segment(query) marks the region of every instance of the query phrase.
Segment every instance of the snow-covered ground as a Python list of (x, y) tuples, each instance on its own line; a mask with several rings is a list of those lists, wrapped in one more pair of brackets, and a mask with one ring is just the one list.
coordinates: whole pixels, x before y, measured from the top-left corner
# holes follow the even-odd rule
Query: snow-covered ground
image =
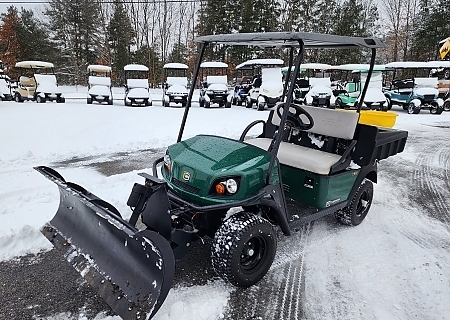
[[(408, 115), (397, 108), (399, 114), (395, 128), (408, 130), (410, 137), (404, 152), (380, 163), (373, 205), (366, 220), (358, 227), (352, 228), (337, 226), (328, 219), (322, 219), (292, 237), (281, 239), (276, 259), (264, 282), (279, 284), (268, 304), (259, 306), (263, 319), (296, 319), (300, 308), (307, 319), (448, 319), (450, 314), (450, 251), (449, 184), (450, 148), (448, 144), (450, 113), (434, 116), (424, 110), (418, 115)], [(32, 166), (49, 165), (72, 159), (93, 158), (100, 162), (118, 153), (164, 148), (176, 141), (184, 110), (180, 108), (162, 108), (159, 101), (162, 94), (159, 89), (152, 90), (154, 106), (145, 108), (124, 108), (120, 87), (116, 89), (114, 105), (85, 104), (86, 88), (66, 87), (66, 104), (0, 102), (0, 261), (11, 261), (27, 254), (33, 254), (53, 248), (38, 229), (54, 216), (58, 207), (59, 195), (57, 187), (34, 170)], [(220, 280), (215, 280), (203, 285), (179, 286), (173, 289), (155, 319), (222, 319), (227, 311), (231, 300), (236, 293), (234, 288)], [(115, 206), (128, 218), (127, 198), (134, 182), (142, 182), (137, 170), (106, 176), (93, 169), (80, 166), (65, 166), (57, 169), (69, 181), (75, 181)], [(259, 112), (241, 107), (229, 109), (201, 109), (195, 103), (190, 111), (184, 135), (185, 139), (201, 132), (238, 138), (246, 125), (254, 120), (267, 118), (268, 111)], [(411, 196), (421, 197), (420, 190), (429, 190), (432, 195), (429, 199), (437, 208), (436, 217), (427, 211), (427, 194), (422, 194), (424, 203), (411, 201)], [(64, 313), (44, 319), (87, 319), (81, 310), (79, 315)], [(304, 288), (293, 282), (296, 274), (304, 277)], [(95, 319), (119, 319), (100, 314)], [(258, 290), (257, 286), (249, 290), (254, 293)]]

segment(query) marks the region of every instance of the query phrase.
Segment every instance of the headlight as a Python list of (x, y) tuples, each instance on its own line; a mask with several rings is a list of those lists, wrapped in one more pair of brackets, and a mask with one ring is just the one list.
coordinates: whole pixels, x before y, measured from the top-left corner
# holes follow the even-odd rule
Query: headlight
[(166, 167), (170, 172), (171, 169), (171, 159), (169, 154), (167, 152), (164, 156), (164, 163)]
[(232, 194), (236, 193), (238, 189), (238, 185), (236, 181), (233, 179), (228, 179), (226, 182), (226, 188), (228, 192)]
[(213, 195), (227, 196), (231, 196), (237, 193), (239, 189), (240, 185), (240, 177), (236, 176), (237, 177), (226, 177), (218, 179), (215, 180), (212, 185), (210, 190), (210, 194)]
[(206, 93), (207, 94), (213, 94), (215, 93), (211, 90), (207, 90)]

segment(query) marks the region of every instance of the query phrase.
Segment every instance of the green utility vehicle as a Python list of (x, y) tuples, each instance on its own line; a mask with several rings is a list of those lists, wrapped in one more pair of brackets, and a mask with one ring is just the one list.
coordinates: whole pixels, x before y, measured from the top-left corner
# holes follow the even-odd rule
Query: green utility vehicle
[[(212, 237), (211, 257), (213, 266), (218, 275), (233, 285), (244, 287), (253, 285), (263, 278), (272, 264), (277, 248), (277, 228), (288, 237), (296, 227), (331, 214), (344, 224), (355, 226), (362, 222), (371, 207), (373, 195), (373, 183), (377, 181), (377, 162), (403, 151), (408, 135), (406, 131), (379, 128), (358, 123), (360, 104), (358, 110), (338, 110), (293, 104), (295, 81), (285, 84), (287, 93), (269, 114), (267, 121), (258, 120), (248, 125), (238, 140), (218, 136), (200, 135), (182, 140), (195, 86), (191, 86), (185, 111), (176, 143), (168, 147), (166, 154), (153, 164), (153, 175), (141, 173), (146, 183), (134, 185), (127, 203), (133, 209), (130, 220), (123, 219), (117, 209), (80, 186), (66, 181), (54, 170), (47, 167), (35, 167), (39, 172), (58, 185), (61, 195), (59, 208), (54, 218), (43, 227), (42, 232), (56, 247), (62, 250), (69, 261), (108, 304), (124, 319), (151, 318), (161, 306), (172, 284), (175, 261), (185, 256), (192, 242), (207, 237)], [(385, 46), (378, 39), (348, 37), (298, 32), (269, 32), (203, 36), (196, 39), (201, 47), (192, 82), (196, 83), (201, 61), (206, 48), (209, 44), (269, 47), (289, 50), (290, 59), (287, 79), (296, 79), (305, 49), (336, 48), (360, 48), (371, 50), (371, 66), (368, 72), (369, 80), (374, 66), (376, 49)], [(247, 138), (248, 130), (262, 124), (262, 133), (256, 138)], [(361, 93), (363, 98), (368, 86), (368, 80)], [(159, 169), (163, 177), (156, 176)]]

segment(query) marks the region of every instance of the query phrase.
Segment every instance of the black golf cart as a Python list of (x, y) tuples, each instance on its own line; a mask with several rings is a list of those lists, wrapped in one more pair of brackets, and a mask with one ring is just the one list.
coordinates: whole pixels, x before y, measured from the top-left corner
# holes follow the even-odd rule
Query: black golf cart
[[(295, 228), (316, 219), (332, 214), (343, 224), (356, 226), (364, 220), (372, 204), (373, 182), (377, 182), (377, 162), (403, 151), (408, 133), (400, 130), (386, 129), (358, 123), (361, 104), (353, 111), (320, 108), (293, 103), (294, 81), (285, 85), (286, 101), (278, 104), (269, 114), (267, 121), (258, 120), (248, 125), (238, 140), (218, 136), (200, 135), (183, 140), (183, 134), (195, 87), (191, 86), (187, 103), (176, 143), (168, 147), (166, 154), (153, 164), (153, 175), (141, 173), (146, 183), (134, 185), (127, 203), (132, 209), (131, 219), (125, 221), (117, 209), (80, 186), (66, 181), (55, 171), (47, 167), (35, 167), (39, 172), (58, 185), (61, 195), (59, 208), (54, 218), (43, 227), (42, 232), (57, 248), (62, 250), (69, 261), (108, 304), (124, 319), (151, 318), (161, 306), (172, 284), (175, 260), (181, 259), (187, 254), (191, 243), (206, 236), (213, 238), (211, 253), (212, 265), (219, 276), (236, 286), (247, 287), (257, 283), (268, 272), (277, 251), (276, 228), (289, 237)], [(205, 48), (211, 44), (279, 47), (290, 51), (290, 64), (287, 79), (296, 79), (305, 49), (327, 48), (360, 48), (370, 50), (372, 54), (369, 80), (374, 65), (376, 49), (385, 46), (379, 40), (371, 38), (358, 38), (296, 32), (235, 34), (203, 36), (196, 39), (201, 47), (193, 78), (196, 82)], [(245, 139), (249, 130), (260, 123), (263, 132), (255, 139)], [(230, 208), (243, 208), (238, 212), (229, 215)], [(368, 85), (367, 80), (361, 93), (364, 98)], [(138, 228), (137, 220), (142, 222), (143, 228)], [(162, 179), (156, 175), (160, 168)]]

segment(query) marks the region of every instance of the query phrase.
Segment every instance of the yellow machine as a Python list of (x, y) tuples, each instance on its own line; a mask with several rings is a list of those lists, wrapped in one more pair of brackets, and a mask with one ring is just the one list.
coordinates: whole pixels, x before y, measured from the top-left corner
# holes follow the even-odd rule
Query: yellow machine
[(445, 59), (448, 54), (449, 54), (450, 50), (450, 37), (447, 38), (439, 42), (440, 47), (439, 51), (440, 57), (441, 59)]

